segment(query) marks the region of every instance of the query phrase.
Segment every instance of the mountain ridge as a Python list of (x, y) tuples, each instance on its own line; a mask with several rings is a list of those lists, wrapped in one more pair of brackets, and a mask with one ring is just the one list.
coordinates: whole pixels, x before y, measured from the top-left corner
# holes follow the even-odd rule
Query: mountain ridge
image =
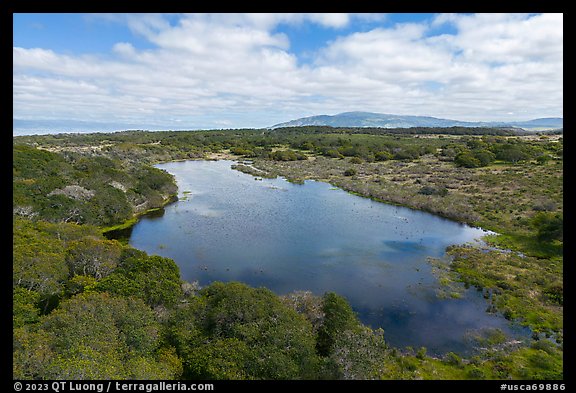
[(398, 128), (425, 127), (452, 127), (456, 126), (465, 127), (511, 127), (529, 130), (547, 130), (563, 128), (563, 118), (554, 117), (540, 118), (524, 121), (491, 121), (487, 122), (481, 121), (473, 122), (439, 118), (429, 116), (401, 115), (357, 111), (355, 112), (345, 112), (334, 115), (320, 115), (305, 117), (277, 124), (267, 128), (273, 129), (287, 127), (310, 126), (355, 127)]

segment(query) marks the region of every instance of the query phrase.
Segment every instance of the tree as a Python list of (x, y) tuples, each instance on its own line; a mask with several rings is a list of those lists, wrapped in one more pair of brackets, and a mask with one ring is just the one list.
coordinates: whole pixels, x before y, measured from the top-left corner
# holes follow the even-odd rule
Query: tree
[(253, 288), (237, 282), (225, 283), (216, 282), (201, 290), (198, 297), (174, 315), (170, 327), (170, 342), (174, 344), (183, 360), (185, 378), (236, 378), (259, 379), (295, 379), (310, 378), (315, 375), (318, 360), (314, 348), (314, 337), (311, 324), (301, 315), (281, 302), (279, 298), (266, 288)]
[(40, 295), (34, 291), (19, 287), (15, 287), (13, 290), (13, 302), (12, 306), (13, 312), (13, 326), (16, 328), (27, 324), (36, 323), (39, 319), (39, 315), (40, 311), (37, 305), (40, 299)]
[(13, 344), (12, 346), (13, 360), (12, 364), (13, 368), (13, 379), (18, 379), (35, 380), (47, 378), (46, 368), (49, 363), (53, 361), (55, 354), (52, 348), (52, 342), (53, 338), (51, 334), (41, 329), (30, 329), (27, 327), (18, 327), (13, 330)]
[(278, 150), (274, 152), (273, 152), (269, 155), (272, 160), (279, 161), (286, 161), (305, 160), (306, 156), (293, 150)]
[[(21, 145), (14, 145), (13, 150), (13, 202), (15, 214), (38, 218), (56, 222), (72, 222), (80, 224), (87, 224), (110, 226), (124, 221), (132, 216), (134, 207), (143, 205), (149, 208), (161, 206), (168, 197), (176, 192), (176, 186), (173, 177), (166, 172), (139, 162), (134, 162), (123, 152), (124, 164), (117, 160), (97, 155), (86, 156), (76, 152), (53, 153)], [(129, 203), (139, 201), (133, 206)]]
[(64, 285), (69, 273), (65, 260), (65, 254), (62, 242), (42, 230), (35, 224), (27, 220), (18, 219), (14, 220), (13, 246), (13, 285), (37, 292), (42, 298), (45, 312), (53, 297), (58, 297), (63, 293)]
[(253, 356), (253, 352), (244, 341), (234, 338), (217, 338), (195, 347), (186, 358), (186, 363), (188, 370), (188, 376), (193, 379), (228, 380), (238, 380), (249, 379), (251, 376), (247, 365), (254, 362)]
[(300, 144), (299, 148), (303, 150), (314, 151), (316, 147), (314, 143), (311, 141), (305, 141)]
[(472, 154), (468, 149), (457, 154), (454, 159), (454, 162), (457, 166), (469, 168), (477, 168), (482, 166), (481, 161)]
[(93, 276), (75, 275), (66, 283), (66, 293), (69, 297), (83, 292), (88, 290), (92, 290), (96, 286), (98, 282)]
[(530, 156), (522, 147), (515, 144), (506, 144), (496, 153), (496, 158), (513, 163), (520, 161), (525, 160), (530, 158)]
[(230, 149), (230, 152), (233, 154), (248, 157), (255, 157), (255, 154), (253, 150), (242, 147), (234, 147)]
[(479, 150), (474, 150), (473, 153), (474, 157), (480, 162), (480, 166), (486, 166), (490, 164), (494, 161), (496, 157), (495, 154), (488, 150), (484, 149), (477, 149)]
[(122, 249), (122, 245), (116, 241), (112, 240), (96, 239), (97, 238), (88, 237), (81, 240), (73, 241), (68, 248), (66, 259), (71, 275), (75, 275), (92, 276), (98, 280), (110, 274), (116, 267), (119, 260)]
[(367, 327), (363, 326), (352, 330), (346, 330), (337, 335), (334, 342), (332, 351), (329, 357), (331, 365), (327, 368), (332, 371), (331, 378), (338, 379), (352, 379), (356, 380), (371, 379), (380, 379), (384, 371), (387, 359), (387, 346), (384, 340), (382, 328), (375, 331)]
[(94, 289), (103, 292), (108, 292), (123, 296), (133, 296), (143, 300), (152, 307), (161, 305), (166, 306), (173, 306), (182, 295), (180, 275), (178, 267), (173, 260), (155, 255), (149, 256), (143, 251), (129, 248), (123, 251), (118, 267), (109, 275), (98, 282)]
[(357, 171), (353, 168), (349, 168), (344, 171), (344, 176), (352, 176), (356, 175)]
[(93, 292), (76, 296), (62, 303), (60, 307), (44, 318), (36, 331), (21, 330), (15, 335), (14, 354), (14, 377), (32, 377), (36, 379), (121, 379), (150, 378), (170, 379), (178, 377), (181, 370), (181, 365), (170, 350), (160, 347), (160, 327), (151, 309), (140, 299), (113, 297), (107, 294)]
[(549, 155), (545, 153), (540, 155), (536, 158), (537, 163), (543, 165), (554, 158)]
[(318, 331), (316, 346), (318, 353), (322, 356), (328, 356), (332, 353), (334, 344), (338, 336), (348, 330), (354, 330), (359, 328), (360, 324), (356, 316), (348, 302), (342, 297), (332, 292), (328, 292), (323, 297), (323, 303), (322, 310), (325, 316), (323, 322)]
[(389, 160), (393, 158), (393, 156), (390, 152), (386, 151), (379, 151), (375, 153), (375, 160), (378, 161), (384, 161)]
[(313, 330), (316, 334), (323, 322), (325, 317), (323, 310), (323, 302), (321, 297), (313, 295), (311, 291), (295, 291), (281, 297), (282, 302), (287, 305), (305, 317), (312, 324)]
[(124, 193), (120, 190), (112, 186), (106, 185), (103, 189), (96, 193), (93, 198), (83, 204), (81, 211), (85, 221), (80, 222), (96, 225), (111, 226), (123, 222), (132, 216), (133, 211)]
[(537, 231), (537, 239), (544, 242), (550, 242), (554, 240), (563, 241), (563, 217), (561, 213), (539, 212), (532, 219), (531, 224)]
[(344, 157), (338, 150), (334, 149), (329, 149), (323, 153), (325, 155), (332, 158), (344, 158)]

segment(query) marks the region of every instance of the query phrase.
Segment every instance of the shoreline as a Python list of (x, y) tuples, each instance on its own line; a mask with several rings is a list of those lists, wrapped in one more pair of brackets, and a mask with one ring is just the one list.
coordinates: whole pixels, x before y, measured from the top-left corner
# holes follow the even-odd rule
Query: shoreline
[(132, 227), (145, 215), (159, 211), (163, 209), (168, 205), (174, 202), (178, 201), (178, 194), (173, 194), (168, 197), (163, 203), (160, 207), (151, 208), (146, 210), (142, 212), (136, 213), (130, 218), (122, 223), (111, 226), (105, 227), (100, 227), (100, 232), (104, 235), (111, 232), (124, 230)]

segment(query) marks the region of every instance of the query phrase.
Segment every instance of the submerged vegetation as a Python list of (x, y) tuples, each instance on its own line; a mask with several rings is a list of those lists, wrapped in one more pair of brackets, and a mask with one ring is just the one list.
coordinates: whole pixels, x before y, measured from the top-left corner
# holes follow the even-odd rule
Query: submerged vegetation
[[(67, 134), (15, 137), (13, 147), (13, 377), (19, 379), (523, 379), (563, 379), (563, 144), (561, 134), (517, 135), (511, 130), (483, 129), (335, 129), (328, 127), (301, 127), (272, 130), (232, 130), (164, 132), (133, 131), (103, 134)], [(500, 331), (481, 332), (473, 338), (479, 351), (468, 359), (449, 352), (442, 357), (430, 357), (424, 348), (392, 348), (386, 342), (386, 333), (362, 325), (345, 299), (331, 292), (318, 297), (306, 291), (279, 296), (264, 288), (253, 288), (240, 283), (214, 283), (201, 289), (198, 283), (182, 282), (177, 265), (171, 259), (153, 256), (102, 236), (103, 231), (128, 225), (144, 212), (162, 207), (177, 194), (172, 176), (150, 165), (159, 162), (187, 159), (207, 159), (217, 154), (228, 154), (245, 161), (235, 167), (258, 178), (283, 176), (292, 181), (321, 180), (366, 197), (419, 209), (497, 232), (486, 238), (487, 246), (450, 246), (451, 263), (437, 262), (449, 297), (459, 296), (450, 286), (458, 280), (483, 292), (488, 312), (497, 312), (532, 329), (531, 343), (509, 342)]]

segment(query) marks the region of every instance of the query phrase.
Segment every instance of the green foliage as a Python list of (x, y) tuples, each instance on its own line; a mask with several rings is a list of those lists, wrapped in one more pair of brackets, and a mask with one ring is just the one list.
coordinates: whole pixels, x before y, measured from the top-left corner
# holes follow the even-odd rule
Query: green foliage
[(548, 302), (562, 306), (563, 304), (563, 283), (558, 281), (552, 283), (548, 285), (544, 288), (543, 293), (547, 298)]
[(81, 208), (78, 214), (78, 219), (80, 223), (86, 223), (95, 225), (108, 226), (119, 223), (131, 217), (133, 211), (131, 206), (125, 195), (122, 191), (111, 186), (106, 186), (90, 200), (91, 201)]
[(408, 147), (397, 149), (393, 156), (394, 159), (399, 160), (412, 160), (416, 159), (421, 156), (423, 152), (417, 147), (413, 146), (408, 146)]
[(79, 344), (84, 345), (89, 343), (91, 349), (99, 352), (128, 351), (143, 355), (149, 355), (153, 353), (159, 332), (159, 327), (155, 321), (152, 311), (140, 299), (124, 298), (115, 298), (105, 293), (96, 293), (78, 295), (63, 303), (61, 307), (46, 317), (42, 325), (44, 329), (55, 334), (54, 348), (69, 351)]
[(122, 253), (118, 266), (111, 274), (99, 281), (95, 287), (96, 291), (108, 292), (123, 296), (131, 296), (140, 298), (152, 307), (160, 305), (173, 306), (182, 295), (179, 269), (173, 260), (155, 255), (149, 256), (144, 252), (133, 249), (125, 249)]
[(480, 160), (476, 157), (475, 157), (473, 153), (469, 151), (464, 151), (459, 153), (455, 156), (454, 161), (457, 166), (459, 166), (467, 168), (478, 168), (478, 167), (482, 166), (482, 164)]
[(13, 239), (13, 285), (35, 291), (45, 299), (62, 294), (65, 282), (68, 277), (69, 271), (65, 261), (64, 247), (61, 241), (42, 230), (41, 225), (35, 224), (27, 220), (17, 219), (13, 223), (14, 228)]
[[(68, 223), (49, 223), (41, 221), (31, 221), (19, 218), (15, 218), (13, 222), (13, 284), (15, 288), (23, 288), (33, 291), (40, 296), (37, 304), (45, 314), (51, 307), (55, 307), (60, 297), (77, 292), (80, 288), (67, 281), (76, 266), (77, 258), (81, 255), (94, 263), (98, 262), (104, 266), (110, 261), (102, 260), (94, 260), (102, 256), (109, 256), (114, 254), (113, 250), (120, 246), (116, 243), (105, 240), (96, 228), (86, 225), (79, 225)], [(98, 250), (109, 252), (98, 253)], [(76, 288), (70, 292), (72, 287)]]
[(425, 347), (421, 347), (418, 351), (416, 355), (417, 358), (421, 360), (425, 359), (427, 350), (426, 349)]
[(91, 276), (75, 275), (67, 282), (66, 287), (66, 295), (71, 296), (81, 293), (85, 291), (91, 290), (95, 287), (97, 283), (97, 279)]
[(386, 151), (377, 151), (374, 156), (376, 161), (384, 161), (389, 160), (393, 158), (393, 156), (390, 152)]
[(230, 152), (233, 154), (248, 157), (255, 157), (256, 155), (253, 150), (241, 147), (234, 147), (230, 149)]
[(506, 161), (513, 163), (516, 163), (523, 160), (530, 158), (530, 155), (523, 147), (516, 144), (506, 144), (501, 146), (497, 149), (496, 158), (501, 160)]
[(263, 288), (251, 288), (243, 284), (233, 282), (226, 284), (217, 282), (201, 290), (200, 296), (175, 316), (171, 329), (171, 339), (183, 360), (185, 378), (196, 378), (299, 379), (312, 377), (315, 372), (317, 359), (314, 349), (314, 337), (311, 324), (302, 316), (281, 302), (279, 298), (270, 291)]
[(455, 147), (459, 151), (454, 158), (454, 163), (458, 166), (468, 168), (475, 168), (487, 166), (494, 162), (496, 158), (496, 154), (490, 150), (492, 146), (484, 140), (477, 139), (467, 140), (467, 148), (461, 147)]
[(81, 240), (71, 242), (67, 251), (66, 261), (71, 275), (92, 276), (97, 279), (107, 276), (115, 269), (119, 260), (122, 249), (122, 245), (116, 241), (110, 240), (104, 240), (88, 237)]
[(510, 319), (517, 319), (523, 324), (530, 327), (533, 331), (559, 334), (562, 330), (563, 323), (561, 309), (555, 307), (562, 298), (563, 288), (562, 281), (557, 279), (561, 274), (561, 263), (550, 259), (545, 265), (542, 259), (529, 256), (523, 256), (512, 252), (506, 253), (495, 251), (484, 252), (478, 249), (462, 246), (449, 247), (448, 254), (454, 258), (451, 267), (459, 276), (459, 280), (490, 292), (492, 305), (503, 312), (504, 316)]
[(380, 379), (383, 373), (385, 364), (388, 360), (388, 356), (387, 346), (384, 340), (384, 332), (380, 329), (375, 331), (364, 326), (359, 326), (352, 329), (348, 329), (341, 331), (336, 335), (332, 346), (327, 369), (333, 373), (326, 376), (332, 379)]
[(197, 347), (194, 351), (190, 351), (186, 359), (187, 373), (195, 379), (235, 380), (252, 379), (257, 377), (250, 373), (246, 366), (256, 361), (253, 352), (244, 341), (234, 338), (216, 338)]
[(300, 153), (293, 150), (278, 150), (269, 154), (269, 158), (275, 161), (287, 161), (304, 160), (308, 158), (304, 155)]
[[(21, 331), (15, 336), (14, 353), (15, 363), (14, 376), (53, 379), (127, 379), (140, 377), (175, 378), (178, 372), (177, 362), (164, 356), (158, 357), (160, 325), (156, 322), (152, 310), (139, 299), (111, 297), (107, 294), (90, 293), (76, 296), (65, 302), (56, 310), (44, 318), (36, 331)], [(38, 350), (42, 351), (40, 356)]]
[(58, 176), (66, 166), (64, 158), (58, 154), (38, 149), (25, 145), (14, 145), (13, 152), (13, 178), (32, 179), (40, 178), (44, 176)]
[(563, 215), (559, 213), (540, 212), (532, 218), (531, 224), (537, 231), (537, 239), (543, 242), (550, 242), (554, 240), (563, 241)]
[(141, 164), (126, 165), (116, 160), (100, 156), (85, 157), (76, 152), (54, 153), (22, 145), (13, 145), (13, 207), (16, 215), (32, 218), (39, 218), (54, 222), (69, 222), (107, 226), (118, 224), (132, 217), (137, 209), (159, 207), (176, 191), (173, 177), (162, 170)]
[(315, 361), (314, 344), (311, 326), (303, 317), (287, 307), (269, 290), (262, 288), (254, 289), (239, 283), (215, 283), (200, 292), (206, 299), (204, 330), (212, 336), (227, 338), (237, 338), (253, 349), (254, 361), (246, 365), (251, 374), (257, 378), (305, 378)]
[(552, 160), (554, 158), (548, 154), (542, 154), (536, 158), (537, 163), (541, 165), (543, 165)]
[[(135, 180), (135, 184), (132, 190), (146, 198), (151, 200), (153, 196), (161, 196), (174, 194), (177, 192), (177, 188), (174, 183), (173, 176), (164, 171), (154, 167), (148, 166), (138, 166), (130, 171)], [(148, 204), (147, 209), (161, 207), (158, 205), (152, 205)]]
[(522, 379), (539, 380), (563, 380), (563, 365), (562, 352), (553, 346), (544, 344), (542, 346), (537, 342), (530, 347), (520, 349), (514, 353), (512, 353), (508, 359), (502, 359), (501, 362), (505, 362), (509, 364), (509, 368), (516, 378)]
[(496, 159), (496, 155), (492, 152), (486, 149), (481, 149), (479, 150), (475, 150), (473, 153), (474, 157), (479, 161), (480, 165), (481, 166), (485, 166), (489, 165)]
[(458, 355), (453, 352), (446, 353), (444, 361), (448, 364), (459, 367), (462, 366), (462, 359)]
[(347, 301), (342, 297), (332, 292), (328, 292), (323, 296), (322, 303), (322, 310), (325, 316), (323, 322), (318, 331), (317, 337), (316, 348), (318, 352), (321, 356), (328, 356), (333, 352), (336, 339), (340, 335), (349, 330), (353, 331), (361, 326), (354, 312)]
[(49, 379), (47, 371), (47, 365), (54, 359), (55, 355), (51, 346), (53, 338), (50, 333), (42, 329), (38, 330), (25, 327), (14, 327), (13, 334), (13, 360), (12, 364), (13, 370), (13, 379), (30, 380)]
[(423, 186), (418, 192), (419, 194), (426, 195), (433, 195), (444, 196), (448, 195), (448, 189), (445, 187), (441, 187), (439, 188), (431, 186)]
[(332, 158), (344, 158), (344, 156), (336, 149), (329, 149), (325, 151), (324, 155), (325, 155)]
[(16, 328), (29, 324), (36, 323), (39, 319), (40, 310), (37, 306), (41, 296), (36, 292), (20, 287), (15, 287), (13, 290), (13, 301), (12, 305), (13, 313), (13, 327)]
[(357, 174), (357, 171), (353, 168), (349, 168), (344, 171), (344, 176), (353, 176)]

